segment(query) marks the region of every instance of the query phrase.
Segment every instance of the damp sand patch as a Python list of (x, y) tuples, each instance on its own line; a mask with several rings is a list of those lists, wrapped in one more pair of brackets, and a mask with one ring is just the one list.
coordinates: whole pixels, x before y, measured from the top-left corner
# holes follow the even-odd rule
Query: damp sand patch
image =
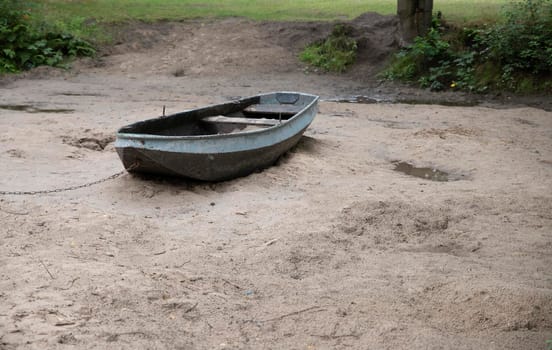
[(464, 174), (456, 174), (444, 171), (435, 167), (418, 167), (408, 162), (402, 161), (393, 161), (394, 168), (393, 170), (407, 175), (431, 181), (442, 182), (458, 181), (466, 178)]
[(0, 109), (12, 111), (17, 111), (29, 113), (72, 113), (76, 110), (72, 109), (56, 108), (40, 108), (30, 105), (16, 105), (4, 104), (0, 105)]

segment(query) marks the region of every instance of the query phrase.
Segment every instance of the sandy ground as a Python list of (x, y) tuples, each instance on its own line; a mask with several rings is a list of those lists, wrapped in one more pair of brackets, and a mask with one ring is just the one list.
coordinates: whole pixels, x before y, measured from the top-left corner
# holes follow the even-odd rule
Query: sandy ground
[[(187, 180), (133, 176), (129, 174), (83, 189), (33, 196), (0, 195), (0, 349), (344, 349), (545, 349), (552, 332), (552, 113), (539, 108), (512, 106), (452, 107), (433, 105), (335, 103), (329, 98), (354, 94), (369, 86), (374, 97), (383, 91), (375, 85), (344, 77), (306, 73), (295, 57), (295, 46), (268, 40), (279, 27), (233, 19), (220, 22), (191, 22), (133, 31), (141, 39), (124, 41), (99, 61), (81, 62), (70, 72), (42, 70), (0, 86), (0, 191), (43, 190), (83, 184), (112, 175), (123, 169), (112, 146), (116, 128), (131, 122), (159, 115), (164, 105), (169, 113), (259, 92), (295, 90), (321, 94), (320, 112), (300, 143), (272, 167), (249, 176), (222, 183), (200, 183)], [(450, 174), (450, 182), (435, 182), (395, 172), (392, 161), (407, 161), (417, 166), (437, 168)]]

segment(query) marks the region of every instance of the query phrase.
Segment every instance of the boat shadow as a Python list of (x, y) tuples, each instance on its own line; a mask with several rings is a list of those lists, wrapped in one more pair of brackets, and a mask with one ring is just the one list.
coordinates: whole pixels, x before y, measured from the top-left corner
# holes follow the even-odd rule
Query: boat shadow
[(184, 191), (209, 190), (217, 191), (223, 185), (230, 181), (215, 182), (203, 181), (190, 178), (176, 176), (141, 173), (132, 173), (131, 175), (133, 179), (145, 182), (150, 185), (153, 185), (161, 189)]

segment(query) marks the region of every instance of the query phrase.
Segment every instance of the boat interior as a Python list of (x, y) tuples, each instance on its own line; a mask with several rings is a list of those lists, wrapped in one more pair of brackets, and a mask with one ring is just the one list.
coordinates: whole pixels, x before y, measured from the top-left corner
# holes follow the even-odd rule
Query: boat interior
[(241, 100), (184, 112), (143, 121), (121, 128), (118, 133), (143, 134), (169, 136), (192, 136), (226, 134), (256, 130), (275, 126), (284, 123), (304, 108), (313, 100), (307, 98), (303, 95), (295, 93), (277, 93), (275, 94), (263, 95)]

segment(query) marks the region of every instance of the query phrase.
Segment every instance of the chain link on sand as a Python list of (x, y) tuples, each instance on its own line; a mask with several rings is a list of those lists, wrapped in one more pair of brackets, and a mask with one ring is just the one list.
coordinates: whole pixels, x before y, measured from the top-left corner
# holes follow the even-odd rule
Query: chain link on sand
[(0, 195), (32, 195), (47, 194), (56, 193), (74, 190), (93, 186), (119, 177), (128, 171), (130, 171), (138, 167), (138, 164), (133, 164), (129, 168), (104, 178), (91, 182), (80, 185), (76, 185), (67, 187), (59, 188), (48, 190), (24, 191), (0, 191)]

